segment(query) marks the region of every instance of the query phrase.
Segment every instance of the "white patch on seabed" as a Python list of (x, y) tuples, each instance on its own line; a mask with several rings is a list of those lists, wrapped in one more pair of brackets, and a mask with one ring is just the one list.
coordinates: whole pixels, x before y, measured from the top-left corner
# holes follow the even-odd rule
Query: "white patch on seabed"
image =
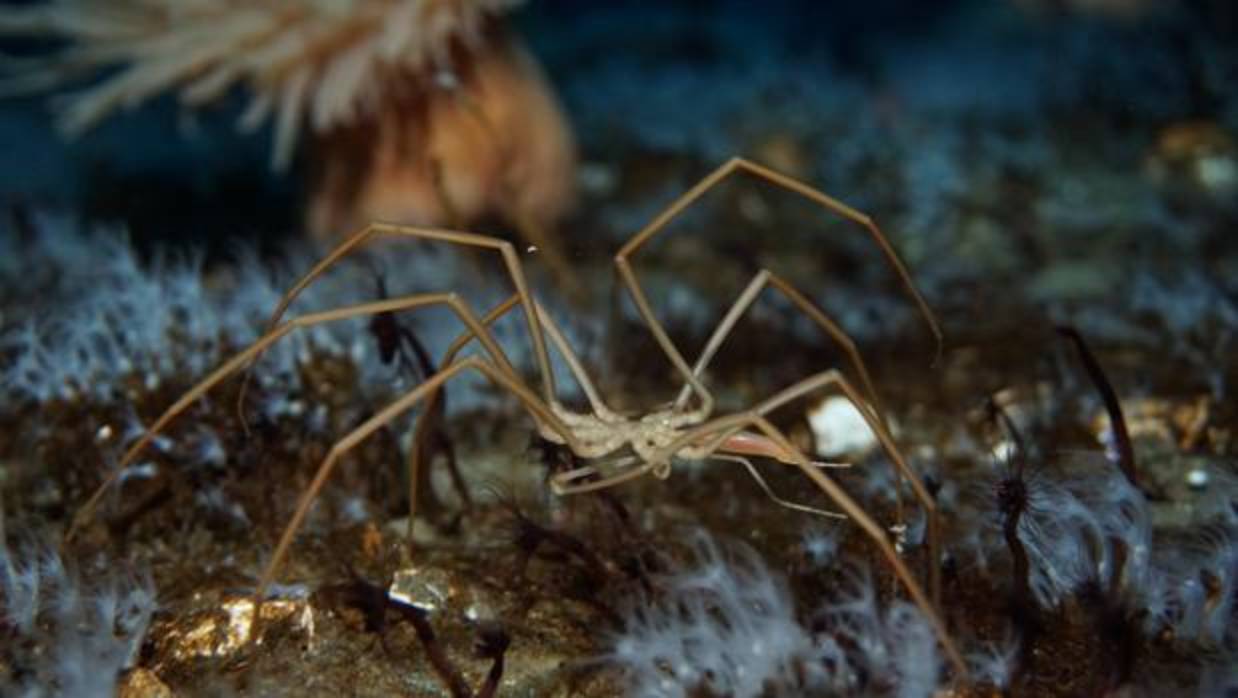
[(842, 456), (863, 456), (876, 447), (877, 438), (859, 410), (850, 400), (843, 396), (835, 395), (826, 398), (808, 411), (807, 415), (814, 439), (816, 456), (827, 458), (834, 458)]

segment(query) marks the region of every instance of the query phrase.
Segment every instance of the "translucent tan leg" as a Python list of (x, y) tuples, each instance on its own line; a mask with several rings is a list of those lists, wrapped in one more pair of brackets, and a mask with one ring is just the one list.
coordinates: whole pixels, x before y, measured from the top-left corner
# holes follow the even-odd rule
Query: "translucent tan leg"
[(941, 351), (942, 336), (936, 318), (916, 288), (902, 262), (876, 224), (866, 215), (804, 183), (742, 158), (733, 158), (712, 172), (673, 202), (625, 244), (615, 256), (615, 264), (620, 277), (632, 296), (637, 309), (662, 350), (701, 401), (696, 411), (702, 420), (712, 411), (713, 397), (694, 373), (657, 319), (627, 259), (684, 210), (724, 179), (736, 172), (745, 172), (809, 199), (831, 212), (842, 216), (862, 226), (876, 242), (920, 310), (937, 342), (937, 354)]
[[(538, 304), (538, 316), (552, 342), (560, 352), (587, 398), (596, 415), (607, 422), (620, 419), (604, 402), (580, 360), (548, 313)], [(417, 420), (412, 444), (409, 452), (408, 461), (410, 515), (408, 521), (408, 540), (412, 542), (419, 482), (421, 445), (428, 436), (429, 422), (426, 417), (437, 405), (439, 390), (434, 390), (427, 396), (424, 410)], [(521, 300), (519, 294), (514, 294), (496, 306), (481, 319), (481, 325), (488, 327), (515, 307)], [(449, 345), (439, 365), (444, 366), (451, 364), (460, 351), (477, 335), (467, 329)]]
[[(428, 437), (431, 421), (429, 417), (438, 406), (440, 390), (432, 390), (426, 397), (422, 412), (415, 420), (413, 441), (410, 446), (407, 458), (406, 469), (409, 486), (408, 494), (409, 510), (406, 533), (407, 542), (411, 546), (414, 539), (414, 530), (422, 469), (421, 459), (422, 445)], [(439, 363), (440, 369), (453, 363), (459, 352), (473, 339), (479, 335), (472, 332), (464, 332), (451, 343)], [(481, 318), (481, 324), (488, 327), (508, 312), (520, 302), (520, 294), (513, 294)]]
[[(613, 475), (603, 480), (577, 484), (568, 472), (551, 483), (559, 494), (572, 494), (596, 490), (631, 480), (646, 474), (664, 477), (668, 475), (671, 460), (686, 451), (703, 454), (695, 457), (716, 457), (726, 440), (787, 403), (814, 391), (829, 387), (837, 388), (855, 405), (900, 473), (910, 482), (925, 511), (929, 552), (928, 561), (931, 596), (935, 605), (940, 604), (940, 527), (936, 506), (920, 479), (908, 464), (889, 433), (870, 407), (846, 378), (836, 370), (829, 370), (808, 377), (784, 389), (747, 411), (714, 419), (688, 430), (661, 451), (660, 455), (630, 470)], [(815, 470), (819, 469), (796, 448), (786, 451), (796, 464)], [(785, 439), (775, 440), (783, 449), (788, 445)], [(854, 514), (839, 502), (840, 506), (848, 516)], [(882, 542), (888, 543), (882, 533)]]
[[(571, 495), (607, 489), (616, 484), (638, 478), (649, 472), (649, 468), (644, 464), (639, 456), (631, 455), (625, 455), (607, 459), (602, 462), (594, 461), (584, 466), (552, 474), (549, 480), (552, 492), (557, 496)], [(602, 470), (618, 470), (618, 475), (602, 477)], [(581, 483), (564, 487), (561, 483)]]
[(184, 394), (160, 415), (146, 432), (125, 453), (117, 466), (76, 514), (65, 539), (72, 539), (78, 530), (91, 520), (103, 496), (120, 475), (172, 420), (224, 379), (247, 366), (268, 348), (295, 329), (349, 318), (435, 305), (447, 305), (479, 339), (499, 370), (507, 374), (515, 381), (519, 382), (501, 348), (466, 304), (454, 294), (438, 293), (394, 298), (300, 316), (273, 328), (245, 349), (231, 358)]
[(847, 515), (790, 501), (777, 495), (748, 458), (738, 456), (715, 453), (710, 456), (710, 460), (732, 462), (741, 465), (758, 484), (767, 496), (779, 505), (789, 509), (828, 518), (846, 519)]
[(638, 459), (637, 465), (629, 469), (620, 471), (600, 479), (592, 480), (586, 479), (598, 474), (597, 469), (591, 465), (556, 474), (549, 479), (553, 493), (560, 496), (567, 496), (599, 491), (654, 473), (660, 469), (661, 464), (653, 461), (641, 463)]
[[(908, 465), (886, 429), (849, 381), (835, 369), (816, 374), (789, 386), (748, 411), (717, 418), (687, 431), (662, 451), (666, 460), (692, 444), (705, 444), (706, 451), (719, 448), (728, 437), (746, 428), (756, 426), (795, 459), (795, 464), (829, 496), (849, 518), (854, 519), (878, 546), (917, 604), (930, 618), (957, 669), (965, 673), (964, 667), (935, 609), (940, 609), (940, 532), (936, 506), (918, 477)], [(853, 499), (819, 468), (815, 467), (787, 438), (766, 419), (766, 415), (786, 404), (813, 391), (828, 387), (837, 388), (855, 405), (877, 437), (887, 455), (910, 482), (924, 506), (928, 527), (930, 596), (926, 596), (905, 566), (882, 529)]]
[[(541, 376), (543, 397), (547, 404), (555, 404), (554, 380), (550, 368), (544, 338), (521, 263), (511, 243), (497, 238), (470, 233), (441, 229), (380, 223), (371, 223), (345, 239), (303, 276), (284, 294), (268, 322), (268, 331), (278, 323), (291, 304), (306, 287), (331, 267), (359, 249), (367, 242), (379, 236), (406, 237), (497, 250), (502, 257), (524, 309), (536, 360)], [(244, 425), (243, 405), (250, 376), (247, 369), (238, 398), (238, 412)]]
[[(757, 274), (737, 300), (714, 332), (693, 369), (699, 377), (738, 320), (767, 284), (781, 292), (840, 344), (850, 357), (869, 394), (864, 396), (876, 402), (876, 396), (867, 368), (853, 341), (845, 332), (786, 281), (764, 269)], [(597, 474), (596, 468), (588, 467), (558, 474), (552, 478), (552, 486), (557, 494), (566, 495), (598, 490), (641, 477), (652, 469), (643, 465), (598, 480), (577, 484), (586, 476)], [(587, 394), (593, 392), (589, 378), (570, 348), (545, 311), (539, 305), (539, 313), (553, 342), (564, 354), (575, 375)], [(728, 455), (726, 459), (745, 464), (748, 470), (772, 499), (789, 508), (803, 510), (820, 515), (836, 515), (832, 513), (788, 502), (776, 496), (752, 466), (743, 459)], [(483, 318), (483, 324), (487, 324), (508, 311), (519, 300), (514, 296)], [(448, 356), (453, 356), (471, 336), (466, 333), (454, 342)], [(689, 386), (685, 386), (675, 404), (678, 408), (688, 396)], [(710, 450), (714, 449), (732, 433), (721, 435)], [(874, 406), (873, 413), (885, 424), (879, 408)], [(600, 401), (591, 400), (595, 410), (599, 410)]]
[[(910, 466), (883, 423), (846, 377), (836, 370), (830, 370), (813, 375), (787, 387), (753, 408), (749, 411), (762, 417), (796, 399), (819, 389), (833, 387), (841, 391), (860, 413), (877, 438), (887, 456), (894, 464), (899, 473), (911, 484), (914, 493), (925, 513), (927, 524), (930, 590), (935, 604), (940, 604), (940, 522), (935, 502), (919, 477)], [(739, 430), (726, 430), (721, 433), (713, 432), (714, 436), (712, 441), (679, 439), (685, 444), (705, 442), (708, 450), (720, 448), (723, 442)], [(789, 453), (798, 458), (803, 456), (797, 449)], [(690, 436), (696, 429), (685, 432)]]
[[(884, 422), (884, 414), (868, 369), (852, 338), (823, 311), (781, 277), (766, 269), (762, 269), (756, 274), (736, 300), (712, 334), (693, 368), (693, 374), (700, 378), (719, 348), (733, 330), (739, 320), (766, 287), (771, 287), (780, 292), (834, 340), (845, 352), (859, 377), (867, 399)], [(682, 409), (691, 395), (691, 385), (685, 383), (674, 404), (675, 409)]]
[[(578, 448), (579, 444), (569, 429), (540, 398), (514, 375), (490, 362), (475, 356), (469, 356), (446, 366), (414, 388), (379, 411), (334, 444), (318, 468), (313, 479), (301, 495), (296, 510), (282, 533), (275, 549), (259, 580), (255, 593), (255, 608), (262, 601), (267, 588), (273, 581), (286, 554), (310, 507), (340, 459), (370, 435), (414, 407), (448, 380), (467, 369), (478, 371), (497, 386), (508, 390), (522, 402), (526, 409), (540, 424), (544, 424), (553, 430), (572, 448)], [(474, 332), (480, 328), (469, 325)]]
[[(855, 405), (878, 438), (886, 453), (902, 476), (911, 484), (916, 497), (925, 511), (928, 526), (930, 586), (934, 603), (940, 603), (940, 528), (935, 502), (897, 447), (877, 409), (866, 402), (858, 390), (839, 372), (832, 370), (811, 376), (786, 388), (754, 408), (752, 412), (762, 416), (799, 397), (826, 386), (835, 385)], [(754, 278), (710, 339), (694, 370), (703, 370), (742, 313), (752, 302), (767, 283), (781, 291), (840, 343), (851, 356), (868, 390), (872, 392), (867, 370), (853, 343), (847, 335), (793, 288), (778, 277), (764, 271)], [(590, 468), (558, 474), (552, 481), (552, 486), (558, 494), (573, 494), (599, 490), (638, 478), (662, 469), (665, 464), (656, 460), (587, 484), (579, 482), (582, 474), (597, 472)], [(720, 430), (715, 419), (688, 432), (672, 446), (666, 449), (666, 463), (683, 447), (706, 442), (705, 450), (718, 458), (716, 451), (724, 441), (742, 430), (743, 426)], [(775, 501), (779, 501), (756, 474), (758, 480)], [(786, 502), (794, 510), (801, 506)], [(805, 456), (804, 461), (813, 466)]]
[[(806, 315), (839, 345), (847, 355), (862, 384), (866, 398), (870, 401), (877, 416), (888, 429), (885, 414), (866, 365), (853, 339), (822, 310), (785, 280), (767, 269), (762, 269), (753, 278), (730, 308), (709, 339), (693, 369), (694, 375), (700, 378), (717, 351), (743, 315), (767, 286), (779, 291), (798, 309)], [(904, 520), (901, 478), (895, 478), (899, 481), (895, 488), (896, 512), (897, 521), (901, 524)], [(690, 395), (691, 386), (685, 383), (674, 404), (676, 410), (683, 409)]]
[[(851, 519), (861, 528), (876, 545), (932, 628), (954, 669), (957, 678), (965, 680), (968, 675), (967, 667), (940, 614), (940, 604), (935, 590), (932, 601), (924, 592), (902, 560), (883, 529), (844, 490), (819, 468), (812, 467), (802, 453), (797, 467), (808, 477)], [(795, 447), (785, 435), (764, 417), (754, 414), (750, 423), (791, 453), (798, 453)], [(940, 583), (936, 572), (933, 576), (934, 589)], [(938, 570), (938, 560), (932, 560), (932, 570)]]
[[(661, 467), (682, 451), (704, 443), (705, 458), (716, 458), (723, 454), (711, 453), (729, 436), (751, 427), (757, 428), (794, 458), (793, 464), (808, 476), (842, 511), (845, 516), (855, 521), (877, 546), (918, 607), (930, 623), (959, 676), (966, 676), (966, 667), (939, 613), (938, 591), (940, 583), (936, 553), (936, 511), (930, 507), (925, 514), (930, 523), (930, 583), (933, 595), (927, 595), (903, 562), (883, 529), (836, 483), (797, 449), (786, 436), (766, 419), (765, 415), (806, 393), (828, 386), (837, 387), (856, 404), (892, 459), (906, 467), (897, 449), (869, 408), (860, 401), (857, 391), (836, 371), (828, 371), (805, 379), (787, 388), (750, 410), (717, 418), (687, 431), (651, 461), (603, 480), (574, 484), (575, 475), (592, 469), (585, 468), (567, 473), (552, 483), (560, 493), (569, 494), (595, 491), (626, 482), (648, 474), (659, 474)], [(793, 509), (801, 510), (802, 505), (786, 502)]]
[(540, 319), (548, 336), (559, 351), (564, 361), (586, 397), (595, 416), (604, 421), (611, 422), (623, 419), (605, 403), (579, 357), (571, 347), (560, 328), (543, 306), (535, 301)]
[[(581, 388), (595, 415), (604, 421), (614, 421), (621, 418), (604, 401), (579, 357), (571, 347), (561, 329), (541, 304), (535, 302), (539, 318), (546, 333), (562, 356), (570, 371)], [(521, 300), (517, 294), (509, 297), (495, 307), (481, 319), (481, 324), (488, 327), (519, 304)], [(455, 338), (444, 355), (442, 363), (447, 364), (476, 336), (470, 331), (465, 331)]]

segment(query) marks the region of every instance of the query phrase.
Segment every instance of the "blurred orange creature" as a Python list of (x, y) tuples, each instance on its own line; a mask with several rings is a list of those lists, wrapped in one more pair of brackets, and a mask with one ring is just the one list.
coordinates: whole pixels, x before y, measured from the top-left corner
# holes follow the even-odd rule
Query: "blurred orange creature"
[(64, 99), (58, 125), (72, 137), (110, 114), (172, 89), (186, 107), (202, 107), (242, 84), (252, 96), (238, 123), (247, 132), (274, 120), (273, 168), (283, 171), (291, 161), (300, 132), (307, 130), (312, 174), (307, 226), (316, 236), (339, 236), (373, 220), (463, 227), (486, 215), (498, 215), (526, 232), (547, 230), (572, 207), (576, 152), (565, 117), (534, 60), (501, 25), (501, 15), (520, 0), (111, 0), (53, 0), (7, 10), (0, 18), (0, 34), (65, 38), (64, 50), (26, 64), (0, 84), (0, 93), (16, 94), (62, 88), (80, 77), (89, 78), (106, 69), (119, 69)]

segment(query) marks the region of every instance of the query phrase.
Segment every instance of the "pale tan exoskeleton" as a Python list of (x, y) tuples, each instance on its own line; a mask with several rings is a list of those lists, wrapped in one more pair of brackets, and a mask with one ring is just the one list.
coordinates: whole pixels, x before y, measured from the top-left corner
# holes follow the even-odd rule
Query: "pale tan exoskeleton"
[[(712, 333), (695, 365), (689, 365), (654, 314), (628, 258), (707, 191), (732, 174), (746, 173), (802, 196), (859, 225), (877, 243), (927, 321), (940, 348), (941, 336), (936, 320), (889, 243), (868, 216), (799, 181), (744, 159), (731, 159), (674, 201), (621, 248), (614, 258), (619, 276), (660, 348), (686, 383), (670, 406), (634, 418), (607, 407), (557, 325), (531, 295), (522, 265), (511, 243), (493, 237), (448, 230), (374, 223), (349, 237), (306, 274), (283, 296), (267, 333), (210, 374), (168, 408), (122, 458), (119, 466), (80, 511), (70, 532), (90, 520), (105, 490), (169, 422), (222, 380), (250, 365), (263, 351), (295, 329), (342, 319), (437, 305), (450, 307), (466, 327), (439, 364), (441, 369), (335, 442), (299, 501), (258, 583), (255, 600), (260, 600), (277, 573), (311, 505), (341, 457), (374, 432), (421, 403), (434, 401), (444, 383), (460, 373), (473, 370), (514, 395), (533, 418), (542, 437), (567, 447), (589, 465), (553, 476), (551, 486), (560, 495), (595, 491), (645, 476), (667, 479), (675, 460), (726, 460), (741, 464), (779, 504), (811, 513), (850, 518), (870, 537), (935, 631), (956, 672), (964, 676), (966, 668), (939, 614), (939, 536), (934, 501), (900, 452), (886, 426), (869, 374), (852, 340), (827, 315), (782, 278), (764, 269), (756, 274)], [(817, 464), (804, 455), (768, 417), (775, 409), (823, 388), (841, 392), (855, 405), (904, 479), (910, 483), (928, 521), (930, 596), (918, 583), (879, 524)], [(298, 294), (329, 268), (373, 239), (381, 236), (415, 238), (494, 250), (502, 256), (516, 293), (481, 318), (455, 293), (419, 294), (311, 313), (281, 323), (281, 318)], [(794, 383), (746, 410), (714, 417), (714, 399), (700, 377), (740, 317), (767, 287), (779, 292), (844, 349), (861, 383), (860, 390), (837, 369), (822, 371)], [(762, 456), (797, 468), (838, 506), (838, 514), (782, 500), (769, 489), (747, 456)], [(525, 383), (487, 326), (517, 306), (524, 313), (540, 378), (541, 395)], [(579, 383), (592, 412), (580, 414), (564, 406), (557, 398), (547, 347), (547, 336)], [(415, 469), (418, 447), (410, 448), (410, 510), (417, 502)], [(484, 353), (457, 358), (462, 347), (478, 340)]]

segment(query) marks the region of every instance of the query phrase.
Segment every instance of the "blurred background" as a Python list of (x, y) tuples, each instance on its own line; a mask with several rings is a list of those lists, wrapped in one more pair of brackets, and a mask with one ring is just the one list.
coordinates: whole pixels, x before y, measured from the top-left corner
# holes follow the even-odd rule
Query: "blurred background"
[[(1238, 124), (1234, 4), (1221, 0), (1040, 0), (830, 3), (812, 2), (572, 2), (548, 0), (521, 4), (504, 15), (544, 68), (579, 144), (583, 198), (560, 233), (569, 247), (588, 247), (598, 228), (629, 229), (659, 197), (733, 155), (744, 155), (788, 169), (876, 216), (890, 228), (931, 250), (985, 248), (980, 262), (1005, 268), (1041, 261), (1059, 246), (1038, 235), (1059, 236), (1063, 245), (1087, 247), (1098, 236), (1108, 250), (1148, 248), (1214, 262), (1235, 215), (1234, 131)], [(0, 181), (8, 204), (64, 207), (91, 221), (124, 221), (135, 240), (220, 245), (228, 239), (269, 240), (302, 236), (311, 156), (297, 148), (291, 169), (271, 171), (272, 127), (241, 134), (233, 127), (249, 102), (245, 85), (236, 85), (202, 108), (187, 107), (170, 88), (118, 108), (69, 141), (55, 130), (56, 96), (91, 85), (90, 72), (47, 89), (0, 100)], [(53, 32), (10, 31), (1, 46), (13, 79), (28, 69), (20, 61), (65, 46)], [(124, 61), (102, 66), (103, 74), (123, 68)], [(5, 2), (8, 11), (39, 3)]]

